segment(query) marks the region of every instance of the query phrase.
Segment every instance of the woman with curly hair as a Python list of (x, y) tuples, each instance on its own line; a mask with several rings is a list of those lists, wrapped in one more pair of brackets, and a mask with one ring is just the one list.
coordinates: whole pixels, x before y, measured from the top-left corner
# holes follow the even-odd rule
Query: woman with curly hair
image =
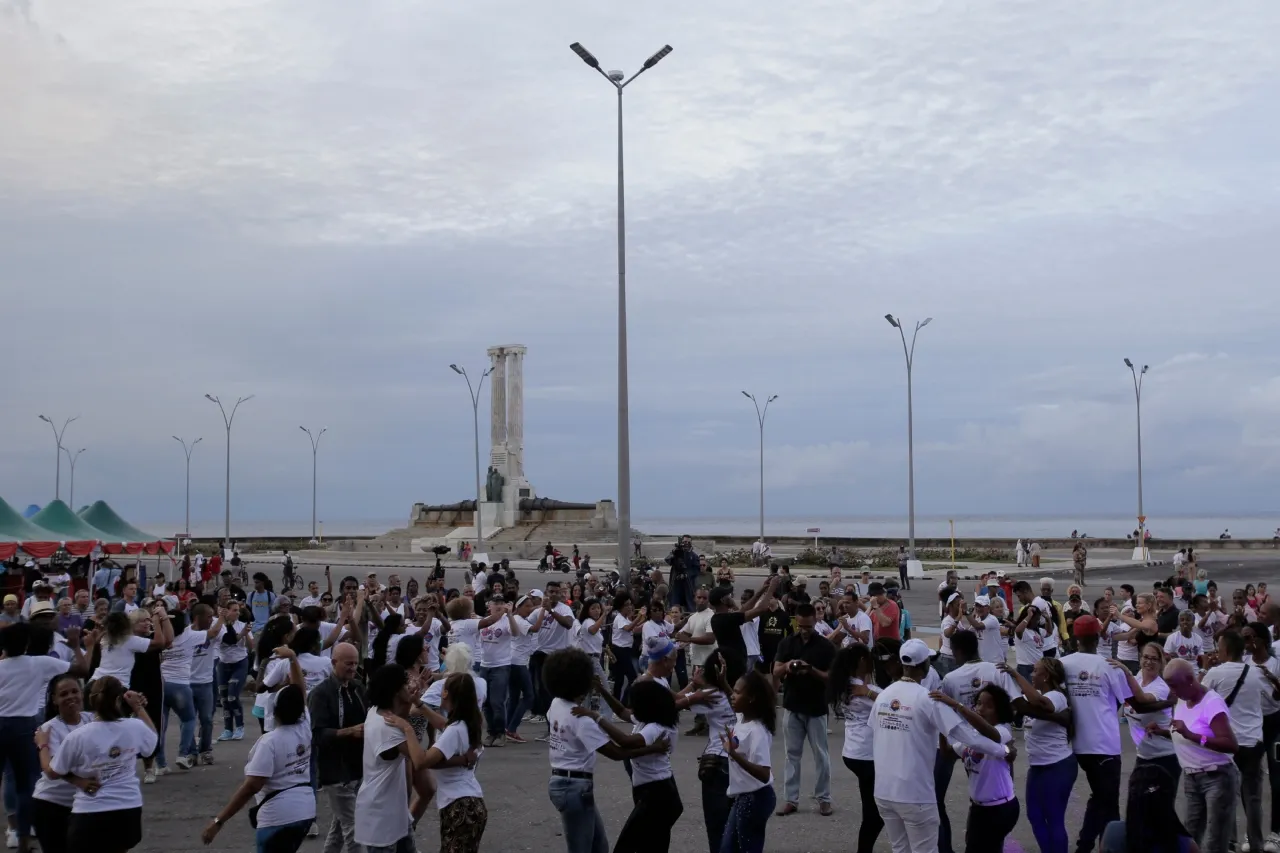
[(729, 759), (729, 782), (728, 793), (733, 801), (720, 849), (729, 853), (763, 853), (767, 822), (776, 805), (770, 757), (773, 737), (776, 731), (777, 699), (772, 683), (758, 672), (749, 671), (738, 680), (734, 687), (732, 705), (738, 716), (738, 722), (721, 736), (722, 745)]

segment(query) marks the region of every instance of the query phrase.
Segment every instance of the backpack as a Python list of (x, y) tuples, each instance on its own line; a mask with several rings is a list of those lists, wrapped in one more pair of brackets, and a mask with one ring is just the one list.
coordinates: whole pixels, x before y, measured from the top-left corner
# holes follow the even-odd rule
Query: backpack
[(294, 567), (294, 562), (292, 556), (288, 555), (285, 559), (285, 570), (291, 572)]

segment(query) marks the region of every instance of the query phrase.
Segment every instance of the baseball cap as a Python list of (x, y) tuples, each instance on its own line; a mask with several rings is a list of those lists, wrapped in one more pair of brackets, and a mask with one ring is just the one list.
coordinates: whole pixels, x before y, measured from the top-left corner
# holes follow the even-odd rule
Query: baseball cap
[(997, 570), (996, 575), (999, 578), (1003, 578), (1007, 576), (1005, 570), (1001, 569), (1002, 570)]
[(902, 644), (899, 652), (900, 660), (904, 663), (913, 666), (918, 666), (928, 661), (932, 657), (932, 652), (922, 640), (916, 639), (911, 639)]
[(527, 594), (528, 596), (534, 598), (541, 598), (545, 597), (545, 593), (539, 589), (532, 589)]
[(975, 606), (990, 606), (990, 598), (984, 595), (975, 597), (974, 602)]
[(3, 603), (7, 604), (11, 602), (15, 603), (19, 602), (17, 596), (13, 594), (9, 594), (4, 596)]
[(1073, 632), (1077, 637), (1090, 636), (1097, 636), (1101, 634), (1102, 626), (1098, 619), (1091, 615), (1086, 614), (1075, 619), (1073, 625)]
[(29, 618), (33, 618), (42, 615), (51, 615), (56, 614), (56, 608), (51, 602), (46, 601), (42, 602), (34, 602), (30, 610)]
[(962, 597), (958, 592), (953, 592), (947, 597), (946, 604), (949, 605), (953, 601)]

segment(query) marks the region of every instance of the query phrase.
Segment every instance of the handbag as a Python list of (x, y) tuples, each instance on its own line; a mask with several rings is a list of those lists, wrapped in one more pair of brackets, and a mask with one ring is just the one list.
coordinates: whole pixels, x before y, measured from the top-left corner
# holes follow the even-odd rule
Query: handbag
[(700, 781), (705, 781), (720, 770), (721, 762), (727, 763), (727, 757), (705, 752), (698, 756), (698, 777)]
[(256, 829), (258, 825), (258, 814), (260, 809), (274, 797), (286, 791), (296, 788), (305, 787), (310, 788), (311, 784), (306, 782), (280, 789), (270, 792), (258, 803), (250, 807), (247, 812), (249, 822), (252, 828)]

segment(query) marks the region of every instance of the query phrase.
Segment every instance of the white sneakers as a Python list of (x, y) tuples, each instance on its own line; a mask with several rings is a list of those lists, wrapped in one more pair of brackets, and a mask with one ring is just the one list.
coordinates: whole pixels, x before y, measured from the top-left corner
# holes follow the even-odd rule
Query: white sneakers
[(17, 831), (14, 829), (8, 829), (6, 832), (6, 849), (17, 849), (19, 846), (19, 840)]
[(1280, 833), (1271, 832), (1264, 844), (1263, 850), (1267, 853), (1280, 853)]
[(192, 768), (195, 762), (193, 758), (189, 756), (181, 756), (176, 759), (175, 764), (179, 769), (188, 770)]

